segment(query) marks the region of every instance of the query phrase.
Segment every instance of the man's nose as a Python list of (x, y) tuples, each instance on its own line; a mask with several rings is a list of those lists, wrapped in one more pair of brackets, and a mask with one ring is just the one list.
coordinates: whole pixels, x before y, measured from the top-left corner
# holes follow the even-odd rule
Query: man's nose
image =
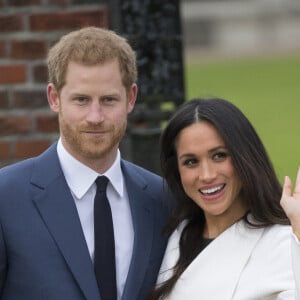
[(100, 102), (98, 101), (92, 101), (90, 106), (89, 107), (88, 112), (86, 118), (87, 122), (96, 124), (99, 123), (103, 122), (104, 118), (104, 111), (102, 106)]

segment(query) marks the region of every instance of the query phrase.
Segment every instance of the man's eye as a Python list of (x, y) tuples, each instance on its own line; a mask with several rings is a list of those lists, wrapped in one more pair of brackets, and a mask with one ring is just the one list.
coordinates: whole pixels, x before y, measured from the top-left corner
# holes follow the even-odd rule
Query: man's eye
[(108, 104), (112, 103), (115, 99), (114, 97), (106, 97), (102, 99), (102, 102)]
[(82, 103), (86, 103), (88, 100), (88, 98), (84, 97), (77, 97), (76, 100), (78, 102), (82, 104)]

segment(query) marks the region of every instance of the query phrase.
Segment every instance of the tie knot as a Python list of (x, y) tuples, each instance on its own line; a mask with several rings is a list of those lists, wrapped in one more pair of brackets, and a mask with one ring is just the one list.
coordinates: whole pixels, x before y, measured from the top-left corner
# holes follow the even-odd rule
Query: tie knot
[(106, 188), (109, 181), (107, 177), (105, 176), (98, 176), (95, 181), (95, 182), (97, 186), (97, 191), (103, 192), (106, 191)]

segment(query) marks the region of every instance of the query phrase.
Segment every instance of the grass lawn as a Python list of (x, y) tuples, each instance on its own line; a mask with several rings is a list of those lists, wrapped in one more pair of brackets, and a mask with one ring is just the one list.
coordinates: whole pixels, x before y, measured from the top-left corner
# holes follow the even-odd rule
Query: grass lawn
[(238, 106), (245, 114), (253, 124), (261, 138), (269, 154), (281, 182), (283, 182), (284, 175), (290, 175), (294, 182), (297, 169), (300, 164), (300, 55), (298, 56), (278, 56), (280, 57), (226, 59), (215, 62), (195, 59), (186, 63), (185, 70), (185, 78), (186, 98), (189, 99), (195, 97), (209, 97), (216, 96), (229, 100)]

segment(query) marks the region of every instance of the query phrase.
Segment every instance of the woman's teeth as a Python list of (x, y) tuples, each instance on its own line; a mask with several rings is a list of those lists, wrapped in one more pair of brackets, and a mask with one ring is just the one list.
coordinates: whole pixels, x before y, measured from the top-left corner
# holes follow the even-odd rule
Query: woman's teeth
[(217, 192), (223, 189), (225, 185), (225, 184), (211, 188), (207, 189), (200, 189), (200, 192), (203, 194), (212, 194)]

